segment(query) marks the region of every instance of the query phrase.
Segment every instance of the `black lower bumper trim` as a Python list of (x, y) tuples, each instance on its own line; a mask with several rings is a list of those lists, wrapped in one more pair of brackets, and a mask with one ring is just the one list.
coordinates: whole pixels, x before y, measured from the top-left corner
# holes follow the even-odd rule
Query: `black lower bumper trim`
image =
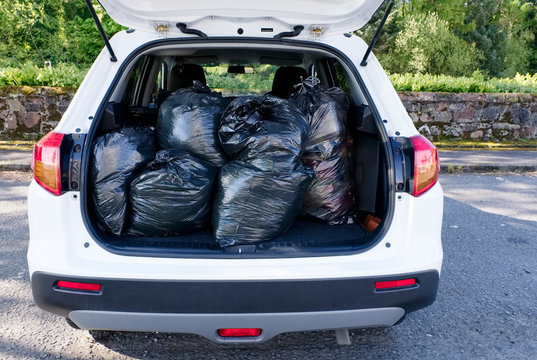
[[(32, 289), (34, 298), (39, 307), (47, 311), (66, 317), (72, 310), (86, 310), (151, 313), (267, 313), (329, 311), (393, 307), (401, 307), (408, 313), (432, 304), (436, 297), (440, 275), (436, 270), (416, 273), (389, 276), (343, 279), (259, 281), (183, 281), (137, 280), (84, 278), (37, 272), (32, 275)], [(92, 294), (54, 289), (58, 280), (102, 284), (101, 294)], [(406, 289), (375, 291), (375, 282), (397, 280), (415, 277), (418, 285)]]

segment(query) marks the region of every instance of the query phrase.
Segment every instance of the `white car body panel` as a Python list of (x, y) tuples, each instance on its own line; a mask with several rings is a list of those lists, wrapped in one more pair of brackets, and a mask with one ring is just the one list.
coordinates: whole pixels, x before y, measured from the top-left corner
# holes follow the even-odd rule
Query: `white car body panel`
[[(82, 220), (79, 198), (74, 199), (72, 194), (68, 193), (58, 197), (51, 195), (34, 181), (29, 190), (29, 211), (31, 244), (28, 257), (31, 272), (38, 270), (53, 273), (66, 273), (79, 276), (89, 275), (106, 278), (113, 277), (137, 279), (156, 279), (223, 280), (336, 278), (391, 274), (434, 269), (440, 271), (442, 256), (440, 237), (443, 192), (439, 184), (418, 199), (404, 193), (401, 200), (396, 201), (393, 221), (384, 239), (372, 249), (360, 254), (343, 256), (273, 259), (182, 259), (126, 256), (113, 254), (102, 247), (89, 235)], [(111, 63), (105, 48), (98, 57), (55, 131), (67, 133), (87, 133), (91, 125), (90, 116), (94, 116), (100, 105), (100, 101), (86, 101), (82, 99), (102, 99), (108, 90), (122, 61), (136, 48), (159, 37), (151, 33), (138, 31), (131, 34), (122, 31), (111, 40), (118, 59), (117, 63)], [(385, 126), (389, 136), (410, 136), (418, 134), (388, 78), (375, 57), (371, 54), (368, 66), (359, 68), (360, 74), (383, 119), (389, 119)], [(338, 49), (347, 49), (346, 55), (355, 63), (359, 63), (368, 45), (356, 37), (333, 36), (325, 39), (324, 43)], [(387, 248), (385, 243), (390, 243), (391, 247)], [(52, 229), (49, 224), (57, 224)]]
[(33, 181), (29, 189), (29, 216), (31, 245), (28, 254), (30, 273), (37, 271), (51, 273), (104, 278), (184, 280), (219, 280), (320, 279), (343, 278), (410, 273), (423, 270), (440, 270), (442, 259), (442, 249), (439, 241), (441, 225), (443, 194), (439, 183), (418, 199), (403, 193), (396, 205), (393, 222), (383, 240), (372, 249), (358, 254), (320, 257), (262, 259), (216, 259), (137, 257), (113, 254), (99, 245), (87, 232), (80, 213), (80, 200), (69, 193), (56, 198)]
[[(279, 32), (292, 30), (294, 25), (304, 25), (308, 33), (314, 26), (323, 27), (325, 33), (343, 32), (356, 30), (364, 26), (371, 18), (383, 2), (383, 0), (335, 0), (331, 1), (315, 0), (276, 0), (268, 2), (254, 2), (246, 0), (217, 1), (213, 0), (190, 1), (164, 0), (101, 0), (100, 2), (111, 17), (121, 25), (139, 30), (154, 30), (158, 26), (166, 25), (172, 32), (179, 32), (175, 26), (176, 22), (186, 23), (189, 27), (198, 29), (210, 35), (228, 36), (237, 34), (236, 30), (239, 26), (244, 29), (244, 36), (258, 36), (271, 37)], [(273, 28), (273, 32), (262, 32), (260, 28)]]

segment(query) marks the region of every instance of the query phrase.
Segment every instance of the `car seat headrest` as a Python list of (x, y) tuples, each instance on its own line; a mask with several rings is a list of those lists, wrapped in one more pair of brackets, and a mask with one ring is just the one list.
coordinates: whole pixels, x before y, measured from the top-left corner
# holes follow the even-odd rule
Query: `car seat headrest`
[(172, 69), (168, 81), (168, 90), (173, 92), (178, 89), (192, 86), (194, 80), (198, 80), (204, 85), (206, 85), (206, 80), (205, 75), (203, 69), (200, 65), (194, 64), (184, 64), (182, 65), (175, 65)]
[(281, 67), (276, 71), (273, 82), (272, 89), (272, 94), (281, 98), (287, 99), (295, 90), (294, 85), (298, 84), (304, 79), (308, 78), (308, 74), (306, 70), (300, 67), (290, 67)]

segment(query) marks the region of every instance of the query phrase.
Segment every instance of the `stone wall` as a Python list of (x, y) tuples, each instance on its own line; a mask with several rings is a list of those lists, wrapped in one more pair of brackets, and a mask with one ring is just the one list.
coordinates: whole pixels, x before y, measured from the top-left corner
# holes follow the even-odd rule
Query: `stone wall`
[(426, 136), (433, 139), (445, 138), (466, 139), (498, 139), (510, 140), (520, 138), (537, 138), (537, 94), (508, 94), (436, 93), (405, 92), (399, 94), (402, 101), (419, 131)]
[(21, 139), (30, 136), (36, 137), (46, 133), (54, 128), (67, 108), (77, 88), (30, 87), (22, 87), (0, 86), (0, 136), (17, 139)]
[[(537, 138), (537, 94), (471, 94), (404, 92), (399, 95), (419, 131), (432, 139), (446, 138), (465, 139), (498, 139)], [(0, 137), (19, 139), (33, 135), (39, 136), (53, 129), (65, 111), (76, 89), (68, 88), (0, 87)]]

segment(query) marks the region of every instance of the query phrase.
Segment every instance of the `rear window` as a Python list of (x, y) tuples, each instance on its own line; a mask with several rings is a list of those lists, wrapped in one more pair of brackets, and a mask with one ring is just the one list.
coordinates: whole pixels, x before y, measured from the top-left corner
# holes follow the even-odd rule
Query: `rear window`
[(225, 96), (234, 96), (262, 94), (271, 91), (275, 72), (278, 68), (278, 65), (260, 64), (237, 65), (225, 64), (217, 65), (202, 65), (206, 76), (207, 86), (213, 90), (220, 92)]

